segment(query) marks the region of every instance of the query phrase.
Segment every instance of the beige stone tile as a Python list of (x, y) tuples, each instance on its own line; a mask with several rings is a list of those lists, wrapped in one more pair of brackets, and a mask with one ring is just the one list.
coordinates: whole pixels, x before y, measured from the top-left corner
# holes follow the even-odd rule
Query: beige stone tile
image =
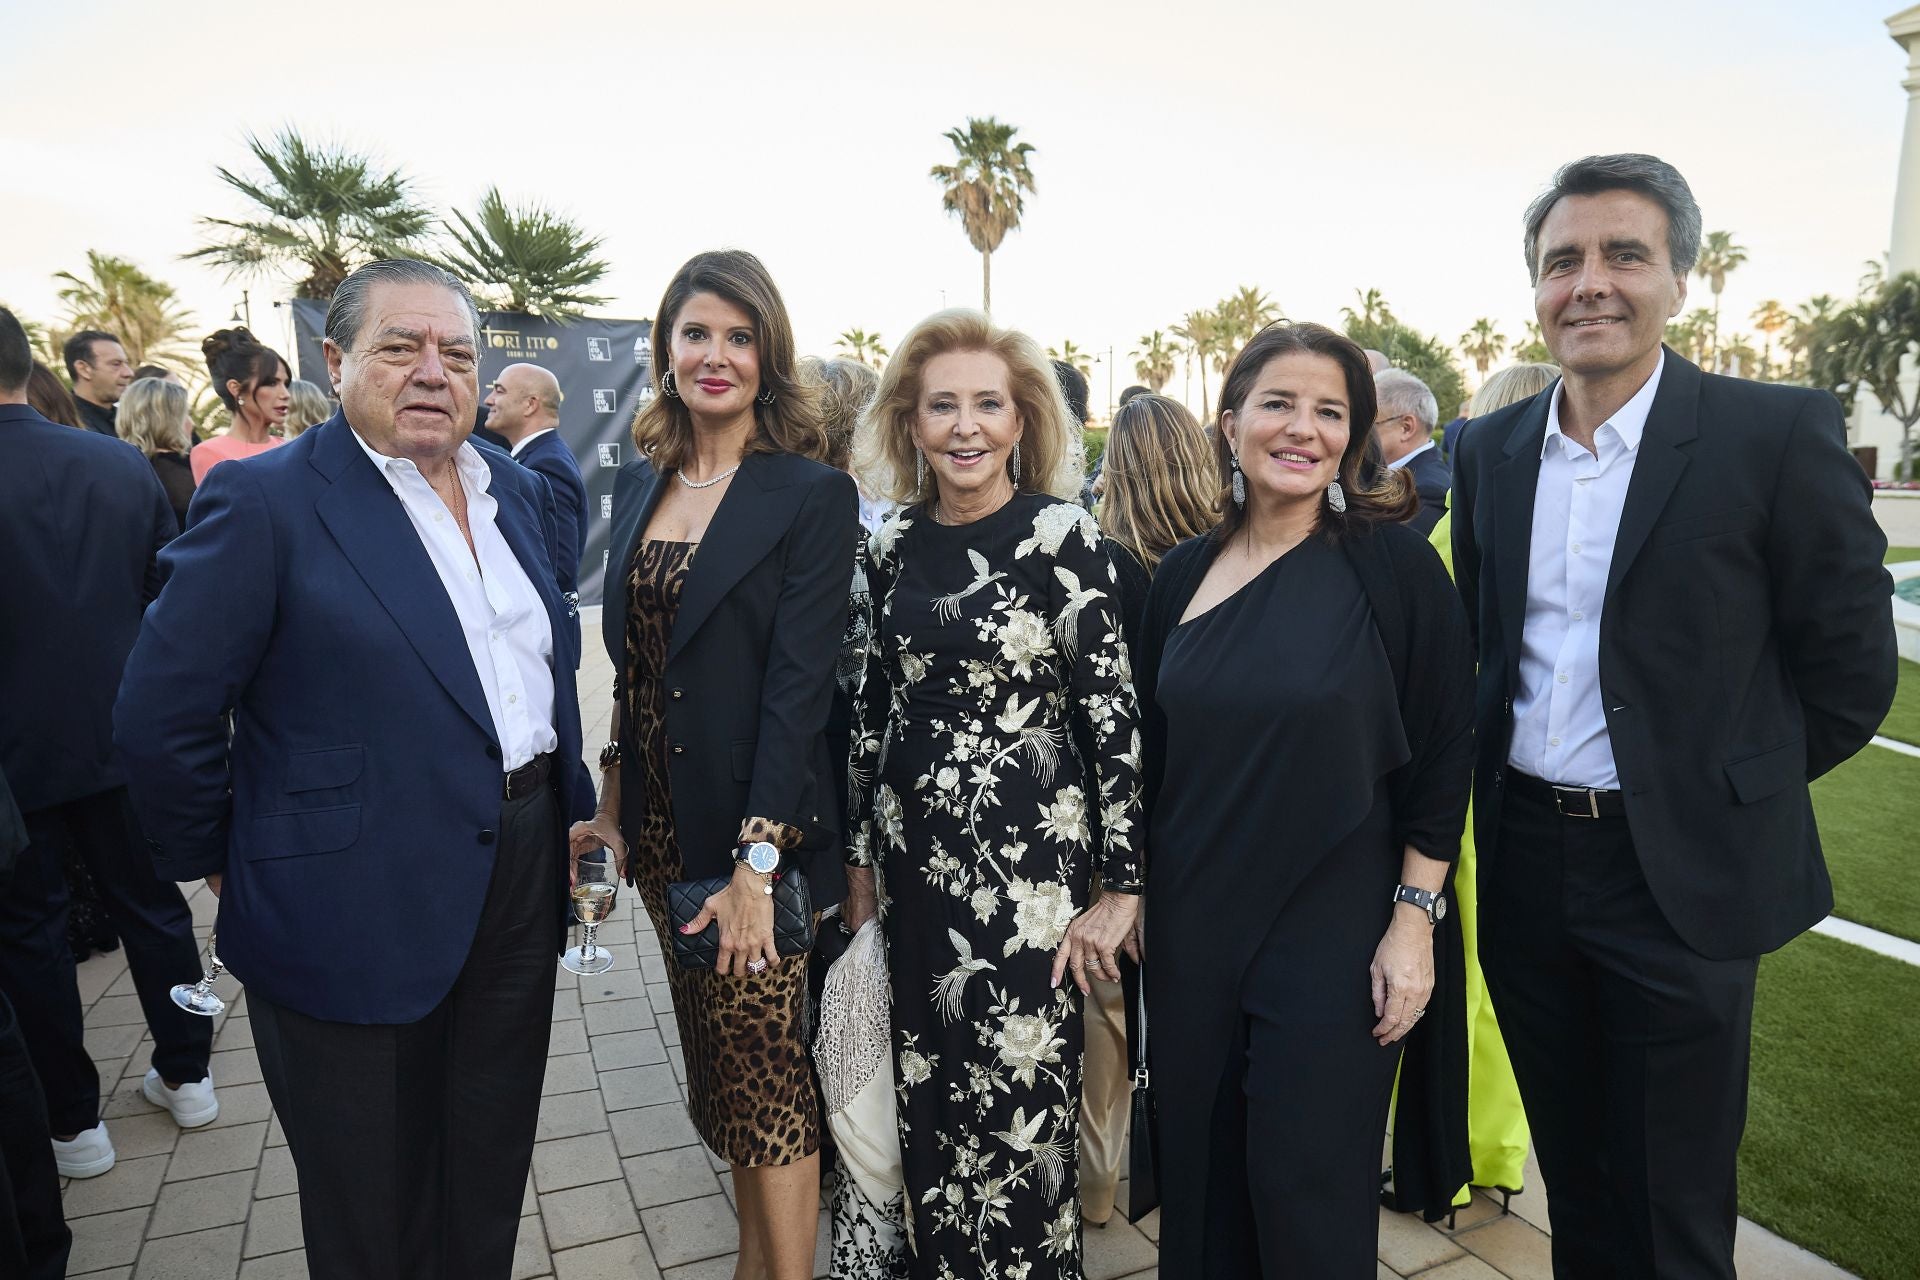
[(655, 1015), (651, 1003), (643, 997), (620, 1000), (596, 1002), (584, 1007), (586, 1029), (590, 1034), (597, 1037), (609, 1034), (645, 1029), (655, 1026)]
[(85, 1273), (77, 1273), (69, 1271), (67, 1280), (130, 1280), (133, 1274), (133, 1269), (129, 1266)]
[(1376, 1280), (1400, 1280), (1399, 1274), (1382, 1262), (1376, 1262)]
[(646, 994), (647, 987), (637, 969), (616, 969), (603, 974), (581, 978), (579, 996), (583, 1004), (636, 997)]
[(541, 1220), (537, 1214), (521, 1217), (510, 1275), (513, 1280), (526, 1280), (551, 1274), (551, 1263)]
[(738, 1251), (738, 1222), (726, 1198), (716, 1192), (711, 1196), (653, 1207), (642, 1211), (641, 1217), (657, 1263), (664, 1268)]
[(1086, 1280), (1114, 1280), (1154, 1265), (1157, 1261), (1158, 1251), (1150, 1241), (1117, 1212), (1106, 1227), (1083, 1231), (1083, 1246)]
[(596, 1069), (604, 1072), (618, 1069), (657, 1064), (667, 1061), (667, 1050), (657, 1029), (647, 1028), (630, 1031), (595, 1035), (591, 1047)]
[(73, 1236), (73, 1245), (68, 1264), (69, 1272), (74, 1275), (133, 1263), (139, 1251), (150, 1209), (145, 1205), (86, 1217), (75, 1217), (69, 1209), (67, 1221)]
[(543, 1096), (582, 1092), (596, 1088), (598, 1083), (594, 1062), (590, 1052), (547, 1059), (542, 1089)]
[(259, 1175), (254, 1189), (255, 1199), (267, 1199), (295, 1193), (298, 1188), (297, 1172), (288, 1147), (267, 1147), (262, 1153), (259, 1165)]
[(658, 1025), (664, 1043), (670, 1046), (680, 1046), (681, 1038), (678, 1023), (669, 1010), (666, 1015), (660, 1018)]
[(303, 1249), (247, 1259), (242, 1262), (239, 1280), (308, 1280), (309, 1273)]
[(115, 1166), (106, 1173), (94, 1178), (69, 1182), (63, 1195), (64, 1212), (68, 1219), (150, 1205), (157, 1199), (169, 1158), (166, 1154), (133, 1159), (117, 1159)]
[(1464, 1256), (1419, 1274), (1420, 1280), (1503, 1280), (1501, 1273), (1477, 1257)]
[(110, 1076), (103, 1064), (110, 1063), (126, 1063), (143, 1037), (144, 1024), (127, 1024), (89, 1027), (84, 1031), (83, 1042), (87, 1052), (99, 1070), (102, 1080), (118, 1079), (118, 1071)]
[(1472, 1230), (1459, 1232), (1452, 1239), (1512, 1280), (1552, 1280), (1551, 1239), (1525, 1221), (1509, 1215), (1495, 1218)]
[(251, 1017), (229, 1017), (216, 1035), (215, 1044), (217, 1049), (222, 1051), (241, 1048), (252, 1048), (254, 1044)]
[(85, 1016), (85, 1026), (92, 1028), (103, 1028), (128, 1025), (145, 1028), (145, 1016), (137, 997), (129, 994), (120, 996), (105, 996), (95, 1003)]
[(542, 1098), (535, 1138), (540, 1141), (605, 1130), (607, 1126), (607, 1113), (599, 1094), (590, 1092), (558, 1095)]
[(581, 1019), (581, 1001), (578, 991), (573, 989), (556, 991), (554, 1005), (553, 1022), (576, 1021)]
[(635, 1204), (643, 1209), (673, 1202), (710, 1196), (718, 1189), (714, 1174), (708, 1165), (705, 1147), (694, 1145), (641, 1154), (621, 1162)]
[(119, 1162), (155, 1155), (171, 1153), (184, 1133), (173, 1120), (170, 1114), (161, 1110), (151, 1109), (145, 1112), (129, 1115), (109, 1121), (108, 1130)]
[(124, 950), (109, 953), (96, 954), (76, 967), (76, 983), (83, 1008), (90, 1006), (109, 990), (128, 970)]
[(143, 1249), (135, 1269), (135, 1280), (230, 1280), (237, 1275), (244, 1233), (243, 1227), (238, 1224), (161, 1239), (150, 1239)]
[(113, 1087), (110, 1094), (103, 1094), (101, 1110), (101, 1117), (109, 1122), (128, 1116), (159, 1113), (164, 1114), (144, 1097), (141, 1086), (145, 1068), (141, 1066), (137, 1074), (123, 1080)]
[(284, 1129), (275, 1114), (270, 1119), (269, 1133), (266, 1144), (267, 1148), (283, 1147), (287, 1145), (287, 1140)]
[(255, 1257), (300, 1249), (303, 1245), (302, 1224), (298, 1195), (287, 1195), (256, 1201), (252, 1206), (248, 1221), (243, 1257)]
[(669, 1269), (661, 1273), (664, 1280), (732, 1280), (738, 1254), (730, 1252), (721, 1255)]
[(623, 1158), (699, 1142), (699, 1137), (682, 1103), (677, 1099), (668, 1103), (614, 1112), (609, 1119), (617, 1150)]
[(1511, 1200), (1511, 1212), (1551, 1235), (1551, 1224), (1546, 1184), (1541, 1174), (1535, 1154), (1530, 1150), (1524, 1168), (1524, 1192)]
[(624, 1181), (614, 1181), (573, 1188), (540, 1196), (540, 1217), (544, 1226), (549, 1247), (557, 1251), (633, 1233), (640, 1225)]
[(1742, 1280), (1847, 1280), (1849, 1273), (1802, 1248), (1781, 1238), (1755, 1223), (1742, 1218), (1737, 1225), (1735, 1252), (1736, 1271)]
[(265, 1121), (223, 1127), (209, 1127), (180, 1133), (166, 1177), (167, 1182), (177, 1182), (253, 1168), (258, 1165), (268, 1126)]
[(653, 1065), (603, 1072), (598, 1077), (607, 1110), (616, 1111), (677, 1101), (680, 1096), (677, 1083), (670, 1068), (664, 1065)]
[(555, 1254), (552, 1259), (557, 1280), (656, 1280), (660, 1276), (644, 1236), (638, 1233), (588, 1245)]
[(167, 1183), (161, 1189), (147, 1233), (149, 1240), (245, 1222), (252, 1204), (252, 1188), (256, 1172), (250, 1169), (184, 1182)]
[(1433, 1225), (1450, 1235), (1457, 1235), (1503, 1215), (1497, 1194), (1490, 1195), (1476, 1188), (1467, 1204), (1455, 1210), (1451, 1227), (1445, 1220)]
[(254, 1049), (249, 1045), (229, 1049), (225, 1048), (212, 1054), (209, 1063), (209, 1070), (218, 1088), (258, 1082), (263, 1078)]
[(537, 1143), (533, 1149), (532, 1166), (533, 1184), (538, 1192), (544, 1193), (621, 1178), (622, 1172), (611, 1133), (602, 1131)]
[(216, 1088), (220, 1103), (220, 1114), (210, 1127), (221, 1127), (269, 1121), (272, 1111), (271, 1102), (264, 1083), (246, 1083), (227, 1086), (216, 1079)]
[(1460, 1257), (1464, 1251), (1440, 1232), (1427, 1225), (1416, 1215), (1392, 1212), (1383, 1208), (1379, 1210), (1378, 1258), (1404, 1276)]
[(590, 1024), (577, 1021), (552, 1023), (548, 1051), (550, 1058), (586, 1053), (590, 1047), (588, 1037)]

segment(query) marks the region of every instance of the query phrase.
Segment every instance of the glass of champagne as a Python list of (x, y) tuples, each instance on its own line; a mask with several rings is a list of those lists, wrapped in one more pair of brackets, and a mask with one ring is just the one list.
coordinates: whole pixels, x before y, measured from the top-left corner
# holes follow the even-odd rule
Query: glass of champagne
[(217, 936), (209, 936), (208, 963), (202, 978), (194, 984), (177, 984), (170, 989), (170, 997), (177, 1006), (191, 1013), (214, 1018), (225, 1011), (228, 1005), (214, 992), (212, 984), (224, 969), (217, 955)]
[(573, 915), (584, 925), (582, 942), (566, 951), (561, 961), (564, 968), (576, 974), (591, 975), (603, 973), (613, 966), (615, 958), (604, 948), (598, 947), (595, 940), (598, 925), (611, 913), (617, 893), (618, 880), (610, 855), (605, 860), (591, 861), (583, 858), (577, 864), (571, 894)]

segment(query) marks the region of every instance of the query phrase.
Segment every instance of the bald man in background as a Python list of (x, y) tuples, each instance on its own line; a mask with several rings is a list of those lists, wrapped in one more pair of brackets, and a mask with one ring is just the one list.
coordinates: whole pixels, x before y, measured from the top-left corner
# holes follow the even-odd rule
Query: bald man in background
[[(547, 478), (552, 489), (559, 533), (559, 553), (555, 560), (560, 587), (570, 606), (578, 607), (577, 579), (584, 550), (587, 515), (585, 482), (570, 448), (558, 433), (563, 396), (557, 379), (548, 369), (531, 363), (516, 363), (503, 368), (491, 385), (486, 401), (489, 428), (506, 439), (512, 458)], [(577, 651), (579, 626), (576, 607), (573, 619)]]

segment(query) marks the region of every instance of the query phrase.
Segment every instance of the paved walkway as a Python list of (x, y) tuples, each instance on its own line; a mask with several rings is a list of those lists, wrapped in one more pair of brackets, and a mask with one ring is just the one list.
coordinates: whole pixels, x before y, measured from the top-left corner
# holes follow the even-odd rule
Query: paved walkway
[[(537, 1146), (522, 1211), (514, 1279), (599, 1280), (728, 1280), (737, 1230), (729, 1177), (699, 1142), (683, 1108), (684, 1074), (662, 960), (651, 927), (633, 930), (637, 898), (626, 894), (600, 935), (618, 954), (613, 971), (579, 979), (556, 966), (556, 997)], [(214, 1125), (183, 1133), (139, 1091), (152, 1048), (122, 957), (117, 953), (91, 959), (79, 969), (89, 1047), (111, 1092), (104, 1109), (120, 1161), (106, 1176), (67, 1185), (64, 1202), (76, 1239), (69, 1275), (121, 1280), (291, 1280), (306, 1276), (294, 1169), (261, 1082), (244, 995), (230, 977), (219, 985), (231, 1008), (217, 1024), (212, 1069), (223, 1109)], [(1496, 1202), (1478, 1194), (1450, 1232), (1402, 1215), (1381, 1213), (1378, 1276), (1449, 1280), (1545, 1280), (1550, 1276), (1549, 1224), (1537, 1170), (1529, 1167), (1527, 1191), (1504, 1216)], [(1107, 1228), (1086, 1232), (1087, 1280), (1157, 1276), (1157, 1214), (1134, 1227), (1117, 1215)], [(1836, 1280), (1847, 1274), (1743, 1221), (1739, 1240), (1740, 1274), (1748, 1280)], [(606, 738), (611, 668), (592, 646), (580, 683), (590, 756)], [(214, 898), (201, 886), (191, 900), (203, 944), (213, 922)], [(598, 636), (597, 609), (585, 619), (588, 638)], [(816, 1274), (825, 1275), (825, 1229)]]

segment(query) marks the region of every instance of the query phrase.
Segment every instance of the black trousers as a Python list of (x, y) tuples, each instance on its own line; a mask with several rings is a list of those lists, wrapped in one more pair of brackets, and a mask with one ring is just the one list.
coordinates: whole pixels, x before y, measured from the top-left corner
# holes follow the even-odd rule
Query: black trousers
[(1563, 1280), (1734, 1280), (1737, 1151), (1745, 1122), (1751, 1021), (1757, 959), (1709, 960), (1693, 951), (1671, 930), (1648, 889), (1624, 818), (1565, 818), (1548, 802), (1507, 791), (1496, 850), (1481, 853), (1481, 955), (1530, 1124), (1552, 1216), (1554, 1273)]
[(4, 996), (0, 996), (0, 1275), (31, 1280), (58, 1280), (65, 1276), (72, 1238), (64, 1221), (58, 1176), (49, 1140), (50, 1134), (43, 1094), (11, 1008)]
[(317, 1280), (507, 1280), (511, 1265), (538, 1117), (554, 996), (564, 842), (557, 802), (549, 786), (504, 806), (493, 874), (469, 955), (450, 993), (420, 1022), (401, 1025), (359, 1025), (322, 1021), (249, 995), (258, 1060), (296, 1166), (309, 1274)]
[(163, 1079), (177, 1084), (205, 1079), (213, 1032), (212, 1020), (181, 1011), (168, 996), (171, 986), (200, 978), (202, 969), (190, 911), (178, 886), (156, 877), (122, 787), (24, 814), (30, 843), (20, 858), (7, 893), (0, 900), (0, 989), (13, 1005), (36, 1072), (43, 1085), (52, 1133), (66, 1136), (95, 1126), (100, 1111), (100, 1080), (84, 1044), (82, 1011), (68, 936), (69, 899), (62, 860), (69, 846), (78, 850), (101, 890), (112, 923), (122, 938), (132, 979), (155, 1046), (151, 1062)]

